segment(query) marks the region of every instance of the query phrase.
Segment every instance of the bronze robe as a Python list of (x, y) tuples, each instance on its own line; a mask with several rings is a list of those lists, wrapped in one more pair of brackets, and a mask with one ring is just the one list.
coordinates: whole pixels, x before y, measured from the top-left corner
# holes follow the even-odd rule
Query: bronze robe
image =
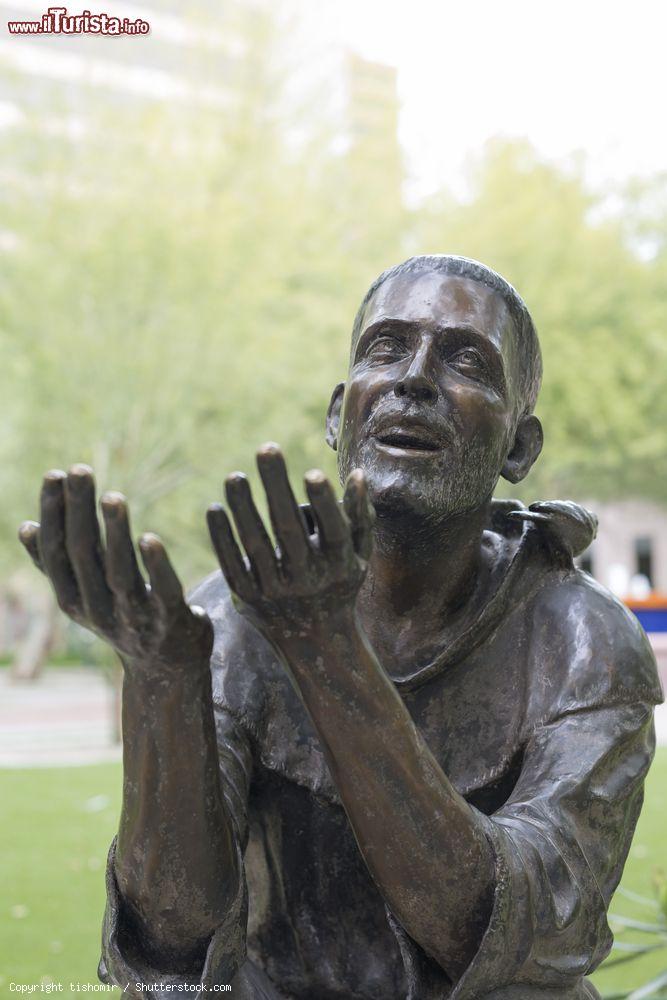
[(304, 707), (269, 645), (236, 611), (219, 572), (202, 583), (189, 599), (207, 609), (216, 631), (211, 665), (222, 780), (247, 878), (226, 921), (212, 939), (203, 969), (167, 973), (148, 968), (135, 943), (124, 935), (121, 905), (110, 863), (100, 976), (126, 987), (128, 995), (148, 996), (133, 984), (152, 984), (151, 996), (205, 996), (229, 983), (234, 998), (312, 1000), (579, 1000), (599, 996), (585, 978), (606, 956), (613, 942), (605, 914), (623, 868), (642, 803), (643, 782), (654, 751), (653, 706), (662, 699), (654, 658), (644, 632), (628, 610), (590, 577), (575, 568), (571, 557), (591, 542), (593, 519), (574, 504), (554, 504), (551, 516), (535, 520), (517, 503), (494, 502), (485, 539), (494, 569), (488, 597), (434, 661), (395, 682), (413, 718), (449, 779), (479, 814), (496, 856), (496, 888), (492, 915), (474, 960), (456, 984), (401, 928), (366, 869)]

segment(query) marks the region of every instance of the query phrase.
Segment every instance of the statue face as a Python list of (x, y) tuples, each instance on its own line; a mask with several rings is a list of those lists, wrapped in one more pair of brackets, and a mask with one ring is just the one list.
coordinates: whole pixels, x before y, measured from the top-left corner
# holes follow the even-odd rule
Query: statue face
[(501, 295), (470, 279), (427, 272), (388, 279), (368, 302), (354, 352), (336, 435), (341, 477), (360, 466), (368, 479), (371, 498), (380, 515), (413, 511), (439, 519), (475, 509), (489, 499), (514, 441), (517, 418), (517, 340), (514, 325)]

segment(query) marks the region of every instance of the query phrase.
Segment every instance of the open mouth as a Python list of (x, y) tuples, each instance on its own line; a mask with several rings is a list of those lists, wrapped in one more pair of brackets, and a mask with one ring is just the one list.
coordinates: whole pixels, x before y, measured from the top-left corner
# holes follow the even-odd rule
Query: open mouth
[(441, 450), (442, 444), (429, 431), (411, 428), (410, 430), (393, 429), (376, 435), (375, 439), (378, 443), (387, 447), (404, 451), (429, 452), (433, 453)]

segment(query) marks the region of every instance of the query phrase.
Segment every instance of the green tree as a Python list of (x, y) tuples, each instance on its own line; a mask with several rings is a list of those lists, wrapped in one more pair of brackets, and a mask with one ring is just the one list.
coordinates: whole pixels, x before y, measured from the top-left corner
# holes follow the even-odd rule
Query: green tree
[[(0, 439), (5, 476), (0, 560), (8, 573), (25, 558), (14, 541), (17, 522), (36, 513), (36, 494), (43, 471), (80, 460), (93, 464), (100, 487), (124, 490), (131, 501), (136, 531), (151, 527), (163, 534), (186, 581), (215, 566), (203, 527), (205, 506), (220, 495), (223, 476), (238, 467), (252, 472), (254, 450), (265, 439), (279, 437), (297, 474), (317, 463), (334, 472), (333, 457), (323, 445), (323, 417), (331, 388), (345, 371), (351, 318), (367, 283), (377, 271), (400, 255), (403, 214), (399, 201), (378, 200), (376, 178), (353, 157), (331, 153), (331, 137), (318, 121), (296, 121), (281, 87), (285, 77), (277, 28), (270, 10), (250, 15), (241, 3), (238, 26), (247, 53), (227, 80), (226, 103), (109, 108), (97, 101), (88, 109), (85, 141), (73, 143), (46, 133), (43, 115), (28, 129), (6, 136), (4, 154), (25, 179), (2, 206), (1, 227), (16, 239), (0, 276), (0, 334), (5, 364), (6, 431)], [(187, 68), (194, 84), (205, 77), (210, 88), (215, 66), (205, 52)], [(297, 125), (310, 137), (296, 148), (290, 138)], [(363, 210), (365, 189), (376, 195)]]

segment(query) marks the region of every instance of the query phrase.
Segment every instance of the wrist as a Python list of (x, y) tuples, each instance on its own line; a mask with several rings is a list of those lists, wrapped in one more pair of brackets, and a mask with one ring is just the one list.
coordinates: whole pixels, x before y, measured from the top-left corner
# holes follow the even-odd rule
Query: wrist
[[(124, 676), (122, 694), (122, 724), (125, 760), (134, 759), (137, 753), (155, 752), (160, 756), (165, 752), (174, 765), (174, 734), (179, 733), (191, 748), (207, 746), (213, 753), (215, 746), (215, 720), (210, 670), (183, 670), (144, 672), (138, 675), (127, 670)], [(184, 755), (179, 753), (182, 760), (189, 759), (189, 752)]]
[(183, 662), (167, 660), (163, 657), (152, 656), (140, 657), (127, 657), (122, 658), (123, 670), (123, 698), (131, 698), (138, 703), (146, 704), (154, 699), (163, 700), (181, 699), (191, 703), (193, 699), (200, 698), (211, 690), (210, 661), (202, 656)]
[(282, 649), (317, 643), (329, 643), (338, 636), (349, 635), (358, 624), (354, 604), (346, 602), (331, 606), (322, 606), (310, 609), (307, 615), (285, 620), (271, 629), (273, 642)]
[(350, 663), (356, 659), (360, 631), (354, 607), (338, 607), (328, 613), (303, 623), (285, 625), (279, 636), (271, 641), (286, 668), (301, 690), (304, 684), (309, 688), (313, 683), (318, 687), (326, 676), (332, 681), (347, 674)]

